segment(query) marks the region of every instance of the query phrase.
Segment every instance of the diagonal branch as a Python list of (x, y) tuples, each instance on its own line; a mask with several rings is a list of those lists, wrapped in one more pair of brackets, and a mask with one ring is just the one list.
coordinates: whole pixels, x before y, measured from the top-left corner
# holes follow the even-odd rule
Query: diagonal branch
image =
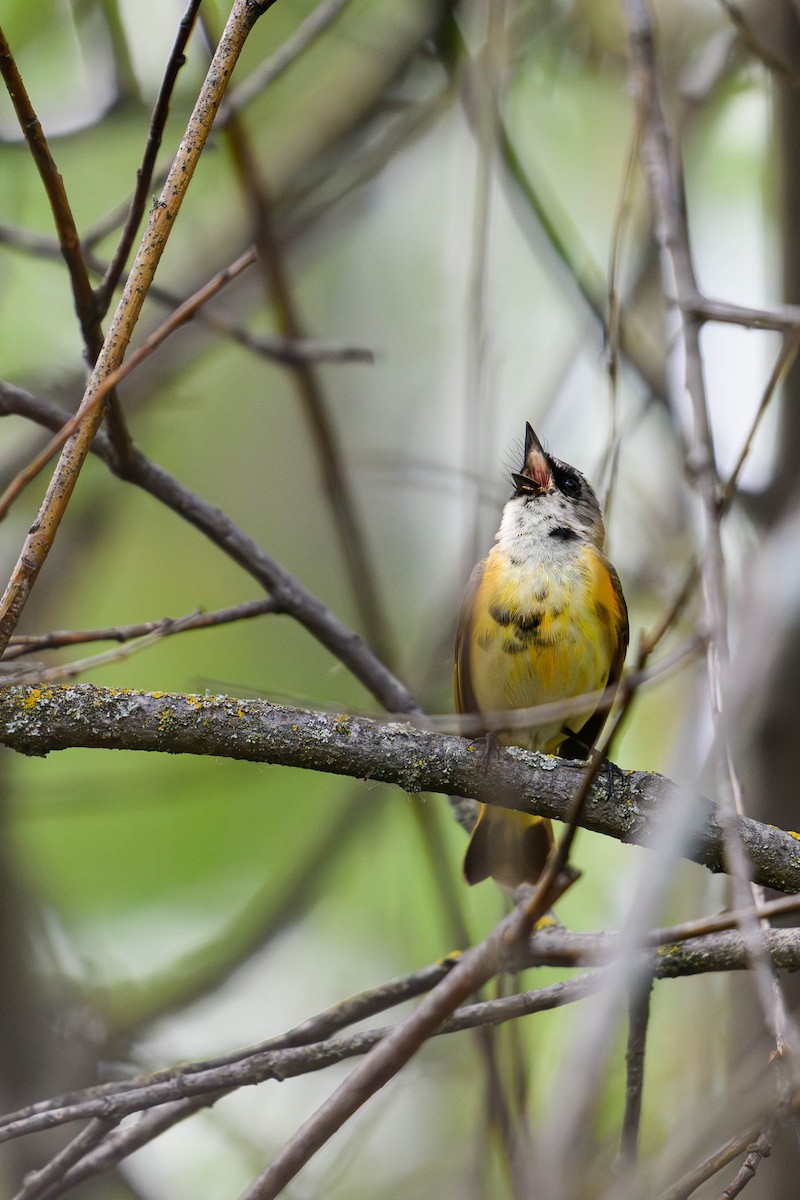
[[(420, 711), (409, 691), (372, 651), (368, 645), (324, 604), (219, 509), (203, 499), (135, 448), (128, 461), (122, 465), (115, 457), (108, 437), (100, 431), (95, 437), (91, 448), (117, 476), (149, 493), (197, 529), (270, 592), (278, 608), (298, 621), (350, 670), (390, 713)], [(52, 429), (58, 430), (71, 415), (21, 389), (0, 380), (0, 414), (16, 413)]]
[[(187, 1063), (44, 1100), (0, 1118), (0, 1142), (78, 1120), (97, 1118), (113, 1124), (128, 1115), (151, 1110), (139, 1123), (109, 1133), (95, 1149), (87, 1143), (84, 1154), (63, 1176), (67, 1187), (118, 1162), (173, 1124), (236, 1088), (307, 1074), (371, 1051), (400, 1026), (343, 1034), (344, 1028), (430, 990), (452, 973), (460, 960), (453, 956), (339, 1003), (283, 1034), (215, 1059)], [(500, 950), (500, 965), (512, 971), (535, 965), (597, 965), (597, 969), (548, 986), (460, 1008), (438, 1031), (445, 1034), (504, 1022), (579, 1001), (611, 985), (611, 974), (603, 968), (620, 954), (620, 935), (575, 933), (547, 927), (536, 932), (515, 960), (512, 946)], [(704, 972), (742, 970), (748, 967), (748, 949), (740, 933), (734, 931), (696, 938), (682, 945), (666, 944), (670, 930), (652, 931), (653, 945), (663, 945), (663, 953), (643, 952), (655, 978), (672, 978)], [(797, 929), (768, 932), (769, 951), (777, 968), (795, 971), (800, 965), (800, 940)]]
[[(335, 1031), (362, 1018), (367, 1011), (379, 1012), (446, 979), (458, 960), (451, 959), (427, 967), (407, 977), (337, 1005), (286, 1034), (217, 1059), (182, 1064), (150, 1074), (102, 1084), (84, 1090), (44, 1100), (0, 1118), (0, 1143), (88, 1117), (114, 1122), (134, 1113), (151, 1110), (143, 1125), (125, 1126), (87, 1154), (68, 1173), (69, 1185), (124, 1158), (173, 1123), (191, 1115), (199, 1107), (216, 1102), (224, 1091), (307, 1074), (370, 1052), (401, 1026), (390, 1026), (336, 1035)], [(505, 1022), (583, 1000), (610, 985), (611, 975), (601, 968), (541, 988), (460, 1007), (438, 1032), (447, 1034)], [(747, 948), (739, 932), (713, 936), (679, 947), (671, 946), (651, 960), (655, 978), (672, 978), (704, 972), (742, 970), (748, 966)], [(564, 930), (544, 929), (535, 933), (529, 943), (524, 965), (592, 962), (607, 965), (619, 953), (619, 936), (607, 934), (574, 934)], [(769, 948), (776, 966), (790, 971), (800, 967), (800, 941), (797, 929), (769, 932)], [(509, 966), (506, 948), (502, 953), (502, 966)]]

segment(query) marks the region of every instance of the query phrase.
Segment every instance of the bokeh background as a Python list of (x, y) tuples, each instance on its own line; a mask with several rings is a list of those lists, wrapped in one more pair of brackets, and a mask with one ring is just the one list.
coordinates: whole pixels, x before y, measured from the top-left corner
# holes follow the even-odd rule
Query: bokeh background
[[(363, 587), (344, 556), (295, 374), (199, 319), (173, 336), (120, 390), (137, 445), (236, 521), (344, 620), (374, 640), (428, 711), (451, 711), (452, 640), (461, 593), (472, 565), (489, 546), (529, 419), (554, 453), (582, 469), (609, 500), (609, 549), (628, 598), (633, 642), (670, 604), (698, 547), (699, 513), (683, 455), (688, 417), (667, 402), (668, 359), (651, 219), (634, 155), (635, 123), (620, 10), (604, 0), (437, 3), (432, 0), (352, 0), (303, 55), (242, 109), (241, 120), (272, 199), (271, 218), (297, 313), (308, 336), (372, 350), (374, 362), (327, 363), (315, 369), (351, 492), (378, 601), (379, 628), (364, 628)], [(211, 760), (72, 750), (41, 761), (3, 755), (1, 1086), (4, 1108), (126, 1073), (218, 1053), (277, 1033), (337, 999), (418, 967), (488, 930), (504, 908), (492, 883), (468, 891), (459, 877), (465, 838), (444, 800), (298, 771)], [(752, 306), (775, 305), (791, 287), (793, 98), (791, 3), (752, 4), (744, 24), (714, 0), (681, 0), (655, 6), (669, 115), (682, 145), (696, 266), (705, 293)], [(162, 0), (3, 0), (1, 22), (51, 144), (82, 234), (101, 263), (111, 255), (118, 226), (106, 221), (129, 197), (182, 5)], [(176, 517), (90, 460), (19, 631), (118, 625), (229, 605), (259, 596), (255, 583)], [(291, 1196), (501, 1197), (510, 1185), (486, 1119), (486, 1092), (477, 1043), (465, 1034), (433, 1043), (302, 1173)], [(86, 377), (80, 337), (42, 186), (4, 94), (0, 98), (0, 374), (5, 381), (74, 408)], [(90, 670), (91, 682), (144, 689), (222, 692), (372, 712), (375, 703), (345, 669), (286, 616), (168, 638), (136, 656)], [(91, 1194), (201, 1200), (235, 1197), (346, 1073), (347, 1067), (233, 1096), (158, 1141)], [(746, 980), (706, 978), (661, 984), (654, 997), (642, 1143), (655, 1180), (698, 1113), (723, 1112), (743, 1027), (755, 1039)], [(253, 241), (250, 206), (224, 129), (212, 136), (169, 243), (135, 340)], [(726, 529), (733, 641), (751, 644), (752, 564), (792, 489), (794, 423), (770, 409), (757, 434)], [(641, 691), (615, 759), (701, 786), (710, 733), (702, 661)], [(752, 424), (780, 344), (779, 334), (718, 324), (703, 330), (703, 350), (721, 478), (730, 472)], [(558, 907), (571, 929), (615, 929), (625, 922), (653, 856), (582, 832), (574, 856), (586, 876)], [(553, 1122), (586, 1006), (533, 1016), (503, 1037), (501, 1052), (524, 1066), (531, 1122)], [(226, 10), (204, 2), (163, 138), (163, 164), (178, 144)], [(588, 1139), (607, 1184), (625, 1088), (622, 1023), (615, 1030)], [(674, 867), (653, 919), (670, 923), (725, 906), (725, 885), (685, 862)], [(211, 303), (210, 312), (255, 336), (281, 330), (273, 299), (252, 269)], [(249, 39), (234, 84), (259, 70), (315, 5), (297, 0), (274, 5)], [(45, 474), (26, 491), (0, 529), (3, 570), (10, 570), (43, 493)], [(4, 484), (44, 440), (21, 418), (5, 419), (0, 450)], [(626, 357), (608, 320), (611, 264), (634, 350)], [(5, 1150), (6, 1191), (43, 1150), (27, 1144)], [(696, 596), (664, 643), (664, 654), (689, 637), (702, 613)], [(782, 1164), (768, 1162), (748, 1194), (780, 1196)], [(560, 977), (540, 970), (527, 987)]]

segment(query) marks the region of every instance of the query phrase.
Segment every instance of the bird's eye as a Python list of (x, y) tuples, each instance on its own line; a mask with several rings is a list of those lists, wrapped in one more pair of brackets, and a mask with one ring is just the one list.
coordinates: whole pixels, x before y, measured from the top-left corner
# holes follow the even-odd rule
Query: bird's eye
[(560, 483), (560, 490), (567, 496), (571, 498), (578, 498), (581, 493), (581, 487), (579, 479), (574, 475), (569, 474), (564, 476)]

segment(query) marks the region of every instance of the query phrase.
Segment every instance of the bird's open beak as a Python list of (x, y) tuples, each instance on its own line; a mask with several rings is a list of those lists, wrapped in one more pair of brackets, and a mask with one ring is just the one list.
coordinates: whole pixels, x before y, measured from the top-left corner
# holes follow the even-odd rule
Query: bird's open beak
[(524, 457), (524, 462), (521, 471), (512, 475), (512, 479), (517, 487), (527, 491), (535, 490), (541, 493), (547, 492), (554, 486), (552, 472), (544, 450), (530, 423), (526, 423), (526, 431)]

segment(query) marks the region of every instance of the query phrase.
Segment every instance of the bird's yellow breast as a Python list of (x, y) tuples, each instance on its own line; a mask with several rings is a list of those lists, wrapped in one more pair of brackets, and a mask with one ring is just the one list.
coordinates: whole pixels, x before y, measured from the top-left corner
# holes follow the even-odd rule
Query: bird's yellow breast
[[(469, 675), (479, 711), (489, 712), (531, 707), (605, 688), (619, 640), (622, 619), (620, 601), (614, 587), (607, 562), (595, 546), (584, 542), (567, 558), (557, 562), (528, 559), (518, 561), (497, 545), (484, 562), (482, 576), (473, 597), (469, 643)], [(501, 737), (504, 742), (553, 753), (564, 738), (564, 724), (577, 733), (596, 708), (594, 702), (585, 711), (530, 730), (518, 730)]]

